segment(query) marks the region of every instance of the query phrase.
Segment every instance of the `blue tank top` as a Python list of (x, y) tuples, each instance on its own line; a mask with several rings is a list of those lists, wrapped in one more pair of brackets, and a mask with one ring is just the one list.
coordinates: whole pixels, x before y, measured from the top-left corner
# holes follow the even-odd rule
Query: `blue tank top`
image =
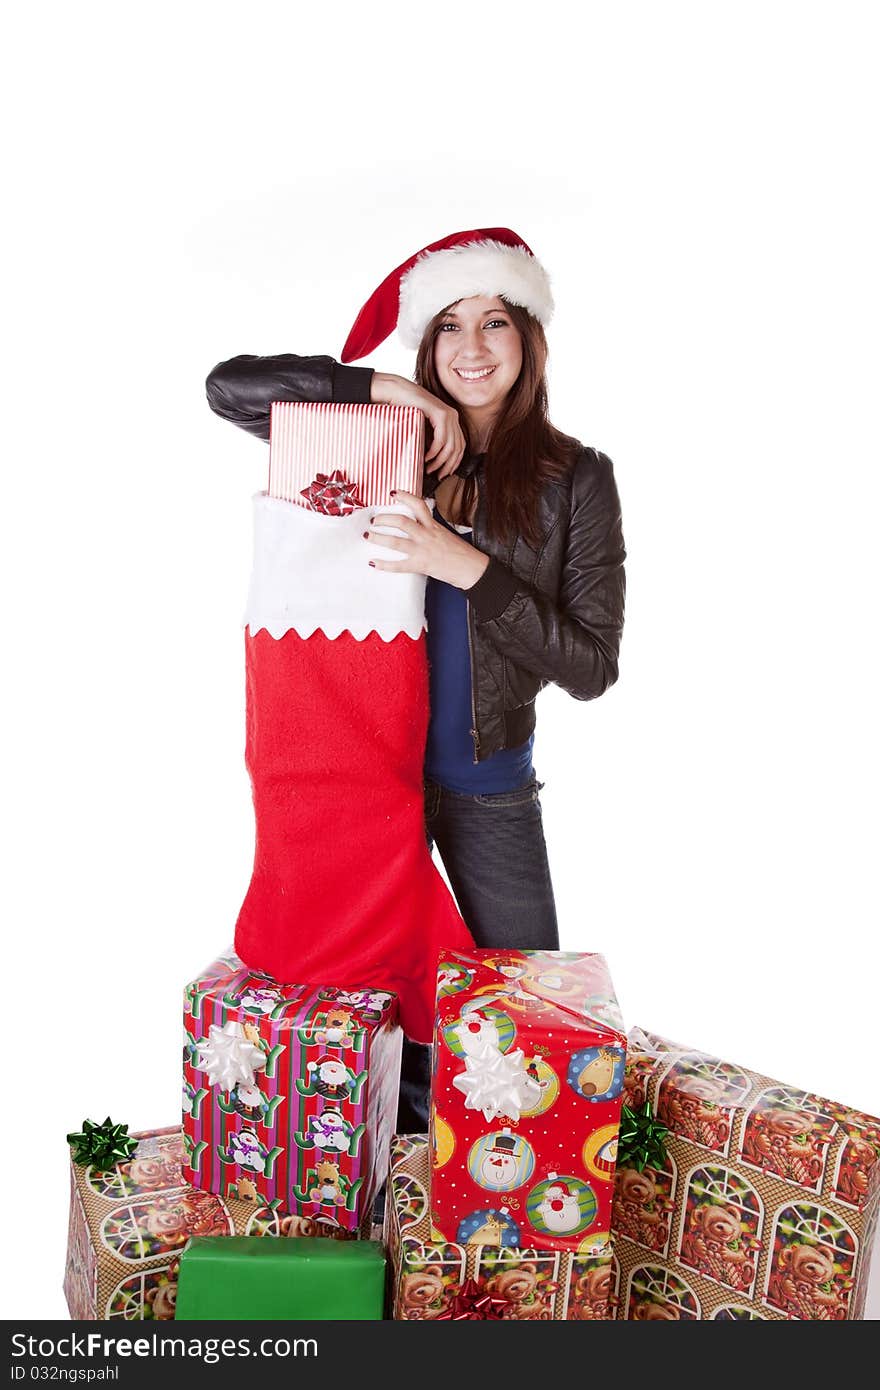
[[(471, 666), (468, 636), (466, 591), (429, 576), (426, 587), (427, 651), (429, 666), (430, 713), (424, 769), (427, 778), (453, 791), (470, 795), (517, 790), (531, 780), (533, 737), (517, 748), (500, 750), (476, 764), (474, 758)], [(457, 531), (435, 510), (435, 519), (472, 544), (472, 531)]]

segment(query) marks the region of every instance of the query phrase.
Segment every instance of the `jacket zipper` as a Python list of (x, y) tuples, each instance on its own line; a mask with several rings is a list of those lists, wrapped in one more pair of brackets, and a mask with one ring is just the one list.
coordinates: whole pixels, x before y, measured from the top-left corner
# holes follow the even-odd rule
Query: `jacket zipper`
[[(480, 740), (476, 709), (476, 664), (474, 658), (474, 651), (472, 629), (472, 611), (470, 602), (466, 600), (467, 628), (469, 656), (471, 679), (471, 697), (472, 727), (470, 731), (474, 746), (474, 753), (473, 762), (476, 766), (479, 762)], [(478, 488), (471, 525), (471, 533), (472, 541), (476, 546), (477, 538), (477, 515), (480, 509), (480, 489)]]
[(480, 740), (477, 726), (475, 680), (475, 667), (471, 623), (472, 619), (470, 602), (466, 600), (467, 606), (467, 625), (469, 656), (471, 676), (471, 693), (472, 727), (470, 731), (474, 745), (474, 752), (473, 763), (478, 765), (479, 757)]

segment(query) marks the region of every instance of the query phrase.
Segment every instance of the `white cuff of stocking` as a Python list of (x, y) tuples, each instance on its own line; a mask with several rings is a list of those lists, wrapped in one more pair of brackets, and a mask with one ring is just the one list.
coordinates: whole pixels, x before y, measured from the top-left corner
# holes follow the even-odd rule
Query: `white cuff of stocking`
[[(254, 560), (244, 623), (253, 635), (264, 627), (276, 640), (292, 629), (305, 638), (320, 629), (330, 640), (347, 631), (360, 641), (373, 631), (387, 642), (403, 632), (416, 640), (425, 628), (425, 575), (371, 569), (369, 559), (401, 560), (401, 552), (362, 538), (377, 508), (362, 508), (342, 517), (326, 516), (296, 504), (260, 493), (254, 497)], [(412, 513), (402, 505), (381, 507), (382, 514), (394, 512), (412, 517)]]

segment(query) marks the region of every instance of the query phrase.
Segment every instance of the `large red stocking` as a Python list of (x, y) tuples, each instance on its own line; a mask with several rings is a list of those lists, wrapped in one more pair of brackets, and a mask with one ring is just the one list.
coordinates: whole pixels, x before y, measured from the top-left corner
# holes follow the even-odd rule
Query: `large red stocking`
[(238, 919), (235, 946), (244, 963), (282, 980), (350, 988), (391, 989), (400, 996), (403, 1027), (409, 1036), (426, 1043), (432, 1035), (438, 953), (445, 949), (467, 949), (474, 943), (427, 849), (423, 819), (423, 760), (428, 718), (428, 681), (423, 612), (424, 578), (369, 569), (367, 558), (383, 553), (361, 540), (369, 510), (342, 517), (318, 516), (292, 504), (261, 496), (256, 499), (256, 550), (246, 630), (247, 704), (246, 760), (252, 783), (256, 823), (255, 861), (252, 880)]

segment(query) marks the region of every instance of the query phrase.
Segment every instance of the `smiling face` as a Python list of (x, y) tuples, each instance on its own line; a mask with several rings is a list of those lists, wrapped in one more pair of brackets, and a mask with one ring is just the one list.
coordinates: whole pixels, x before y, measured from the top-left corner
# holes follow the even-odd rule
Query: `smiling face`
[(434, 366), (442, 385), (483, 439), (498, 415), (508, 394), (518, 379), (523, 362), (522, 339), (502, 301), (499, 297), (475, 296), (461, 300), (450, 306), (443, 316), (434, 341)]

